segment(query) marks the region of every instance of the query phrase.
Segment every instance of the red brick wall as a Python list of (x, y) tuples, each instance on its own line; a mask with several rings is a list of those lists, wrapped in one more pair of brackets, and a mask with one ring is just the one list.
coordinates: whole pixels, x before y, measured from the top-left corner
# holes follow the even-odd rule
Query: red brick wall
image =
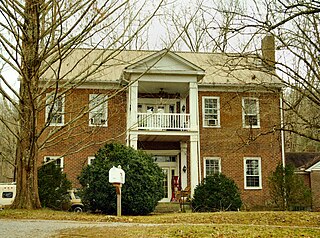
[[(273, 131), (274, 126), (279, 126), (280, 119), (279, 104), (279, 95), (272, 93), (247, 93), (225, 92), (199, 92), (199, 106), (200, 136), (202, 175), (203, 173), (203, 157), (221, 157), (222, 173), (235, 180), (240, 189), (245, 205), (250, 208), (254, 206), (265, 206), (269, 199), (268, 192), (267, 178), (281, 160), (281, 146), (280, 133), (277, 131)], [(108, 101), (108, 127), (88, 127), (88, 114), (83, 115), (74, 125), (63, 129), (52, 143), (47, 143), (45, 148), (42, 149), (39, 154), (39, 164), (42, 163), (44, 156), (64, 156), (64, 170), (75, 187), (79, 186), (77, 178), (83, 166), (87, 165), (88, 156), (93, 156), (96, 151), (104, 144), (114, 140), (125, 143), (126, 131), (126, 97), (125, 93), (121, 93)], [(96, 93), (103, 93), (110, 95), (114, 92), (110, 90), (101, 90), (77, 89), (70, 94), (66, 95), (65, 105), (66, 121), (79, 114), (79, 111), (88, 105), (89, 99), (89, 94)], [(262, 165), (262, 190), (244, 190), (244, 169), (243, 163), (244, 157), (260, 157)], [(202, 128), (202, 96), (211, 96), (220, 97), (220, 110), (221, 128)], [(259, 98), (260, 120), (260, 129), (246, 129), (242, 128), (242, 97), (249, 96)], [(44, 110), (39, 113), (39, 125), (43, 125), (45, 117)], [(53, 128), (49, 127), (41, 136), (42, 142), (49, 132)], [(145, 142), (142, 147), (152, 148), (151, 144)], [(188, 145), (188, 162), (190, 165), (189, 148), (189, 142)], [(250, 136), (255, 140), (248, 140)], [(190, 166), (188, 166), (188, 176), (189, 172)]]
[[(78, 187), (79, 186), (77, 178), (79, 175), (82, 168), (87, 165), (89, 156), (94, 156), (95, 152), (107, 142), (116, 141), (125, 143), (126, 131), (126, 97), (125, 93), (121, 93), (114, 97), (110, 98), (110, 97), (114, 92), (114, 90), (100, 90), (78, 89), (73, 91), (65, 96), (65, 122), (69, 122), (73, 118), (79, 116), (85, 107), (88, 107), (89, 99), (89, 94), (102, 93), (108, 95), (108, 127), (101, 127), (89, 126), (89, 117), (87, 112), (74, 123), (64, 128), (57, 134), (44, 144), (44, 148), (40, 150), (38, 158), (39, 165), (42, 163), (45, 156), (64, 156), (64, 171), (72, 182), (74, 187)], [(62, 127), (48, 127), (41, 136), (40, 139), (41, 143), (45, 141), (51, 130)], [(43, 109), (39, 114), (38, 121), (39, 128), (44, 125), (45, 117), (45, 112)]]
[[(243, 201), (246, 207), (251, 208), (257, 206), (263, 206), (267, 205), (269, 198), (267, 181), (270, 174), (281, 161), (281, 143), (280, 132), (273, 130), (274, 126), (279, 127), (280, 120), (279, 103), (279, 94), (269, 93), (248, 93), (226, 92), (199, 92), (200, 131), (201, 163), (203, 165), (203, 157), (221, 157), (221, 167), (222, 173), (231, 178), (236, 182), (241, 192)], [(220, 97), (220, 121), (221, 128), (202, 128), (202, 96), (211, 96)], [(262, 189), (252, 190), (244, 189), (244, 157), (261, 157)], [(242, 97), (249, 97), (247, 96), (259, 98), (260, 120), (260, 129), (252, 129), (242, 128)], [(250, 136), (255, 139), (250, 141)], [(202, 167), (202, 175), (203, 173), (203, 166)]]

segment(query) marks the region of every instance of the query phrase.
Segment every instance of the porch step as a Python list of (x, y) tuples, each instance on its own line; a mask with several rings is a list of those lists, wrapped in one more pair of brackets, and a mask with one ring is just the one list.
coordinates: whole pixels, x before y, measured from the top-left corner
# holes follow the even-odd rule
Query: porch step
[[(162, 203), (158, 203), (157, 207), (155, 209), (154, 213), (174, 213), (181, 212), (180, 207), (180, 206), (179, 202), (160, 202)], [(187, 211), (191, 210), (190, 206), (186, 204), (185, 206), (185, 210)]]

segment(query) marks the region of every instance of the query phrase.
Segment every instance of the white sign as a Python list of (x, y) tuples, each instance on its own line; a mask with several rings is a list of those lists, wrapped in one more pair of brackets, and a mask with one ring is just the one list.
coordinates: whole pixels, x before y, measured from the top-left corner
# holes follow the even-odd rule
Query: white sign
[(124, 184), (125, 182), (125, 172), (122, 170), (120, 164), (117, 169), (114, 165), (109, 171), (109, 183), (115, 183)]

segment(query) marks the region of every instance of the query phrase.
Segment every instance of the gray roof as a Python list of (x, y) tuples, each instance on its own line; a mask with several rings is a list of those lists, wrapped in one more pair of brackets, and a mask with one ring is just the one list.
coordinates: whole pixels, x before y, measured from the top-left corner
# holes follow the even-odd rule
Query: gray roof
[(320, 153), (310, 152), (286, 152), (285, 155), (286, 164), (289, 165), (289, 164), (294, 166), (296, 169), (300, 170), (304, 170), (312, 166), (318, 162), (320, 161)]
[[(282, 86), (280, 80), (275, 76), (273, 72), (266, 69), (259, 58), (253, 55), (249, 55), (245, 56), (237, 54), (205, 53), (181, 52), (174, 52), (173, 54), (185, 60), (185, 62), (190, 62), (190, 65), (194, 65), (193, 69), (204, 70), (205, 76), (199, 81), (200, 85), (224, 85), (228, 86), (235, 85), (253, 85), (273, 86), (278, 87)], [(153, 55), (158, 56), (156, 51), (132, 51), (128, 50), (124, 51), (117, 51), (97, 49), (74, 49), (70, 55), (62, 62), (60, 72), (59, 78), (67, 80), (73, 79), (74, 81), (85, 79), (90, 82), (112, 82), (116, 83), (121, 81), (124, 69), (144, 60), (149, 57), (151, 60)], [(57, 64), (53, 64), (53, 67), (44, 74), (44, 79), (52, 79), (57, 74), (52, 69), (56, 69)]]

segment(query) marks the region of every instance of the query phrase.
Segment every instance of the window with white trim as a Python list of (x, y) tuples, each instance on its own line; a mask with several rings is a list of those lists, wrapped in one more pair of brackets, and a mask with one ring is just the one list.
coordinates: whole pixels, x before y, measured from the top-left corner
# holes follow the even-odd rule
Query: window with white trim
[(45, 114), (46, 118), (46, 122), (49, 122), (49, 125), (52, 126), (59, 126), (64, 125), (64, 113), (65, 99), (64, 95), (56, 96), (57, 95), (47, 94), (46, 103), (46, 112)]
[(108, 99), (107, 95), (97, 94), (90, 94), (89, 97), (89, 125), (92, 126), (107, 126), (107, 99)]
[(218, 97), (202, 97), (202, 101), (203, 117), (203, 127), (220, 127), (220, 98)]
[(56, 164), (56, 166), (60, 167), (62, 170), (64, 165), (63, 157), (57, 156), (45, 156), (44, 158), (44, 162), (47, 163), (51, 162)]
[(204, 177), (210, 176), (221, 172), (221, 158), (217, 157), (205, 157), (204, 160)]
[(92, 165), (94, 160), (95, 160), (95, 157), (93, 156), (89, 156), (88, 159), (88, 165)]
[(258, 128), (260, 127), (259, 108), (259, 100), (256, 98), (244, 97), (246, 98), (242, 98), (242, 111), (243, 127), (246, 128)]
[(244, 181), (245, 189), (261, 189), (262, 187), (261, 165), (261, 158), (255, 157), (253, 158), (244, 158)]

